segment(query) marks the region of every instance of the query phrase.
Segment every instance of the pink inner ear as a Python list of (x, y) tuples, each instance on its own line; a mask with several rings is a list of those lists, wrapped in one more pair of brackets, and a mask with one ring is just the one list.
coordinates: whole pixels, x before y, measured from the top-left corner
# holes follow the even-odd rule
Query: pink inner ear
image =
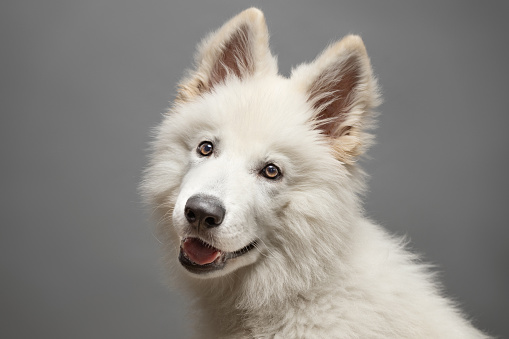
[(214, 85), (223, 81), (228, 75), (232, 73), (240, 78), (246, 73), (253, 73), (252, 51), (250, 50), (249, 37), (249, 29), (247, 25), (241, 25), (235, 33), (233, 33), (229, 40), (225, 45), (222, 51), (213, 67), (209, 82), (209, 87), (213, 87)]
[(311, 87), (309, 100), (313, 102), (313, 107), (321, 112), (317, 116), (317, 120), (321, 122), (320, 127), (326, 135), (333, 137), (338, 137), (346, 133), (350, 130), (351, 126), (343, 126), (339, 131), (338, 129), (347, 118), (349, 113), (347, 109), (352, 100), (352, 95), (359, 81), (360, 70), (358, 60), (356, 56), (351, 56), (344, 60), (324, 70)]

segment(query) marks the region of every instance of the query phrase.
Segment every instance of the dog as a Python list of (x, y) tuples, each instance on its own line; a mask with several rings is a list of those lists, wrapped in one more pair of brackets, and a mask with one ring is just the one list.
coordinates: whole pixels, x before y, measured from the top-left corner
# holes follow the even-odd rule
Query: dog
[(289, 78), (278, 75), (277, 62), (269, 49), (269, 36), (263, 13), (259, 9), (251, 8), (240, 13), (204, 39), (198, 46), (194, 68), (180, 82), (176, 99), (156, 131), (149, 162), (141, 186), (144, 197), (158, 218), (158, 235), (164, 247), (165, 259), (172, 281), (188, 291), (194, 300), (192, 317), (196, 320), (196, 337), (204, 338), (489, 338), (486, 334), (475, 328), (451, 301), (443, 296), (431, 270), (406, 248), (406, 241), (392, 236), (364, 216), (360, 198), (365, 186), (365, 175), (357, 161), (373, 142), (375, 110), (380, 101), (378, 87), (361, 37), (349, 35), (325, 49), (314, 61), (296, 67)]

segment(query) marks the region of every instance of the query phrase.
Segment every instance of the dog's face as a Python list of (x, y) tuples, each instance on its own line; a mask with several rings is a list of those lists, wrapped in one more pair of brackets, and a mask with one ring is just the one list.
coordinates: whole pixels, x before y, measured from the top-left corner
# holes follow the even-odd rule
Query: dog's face
[[(320, 145), (320, 134), (310, 127), (308, 107), (304, 96), (297, 94), (290, 81), (274, 76), (261, 79), (231, 79), (228, 84), (217, 86), (214, 93), (208, 93), (186, 105), (179, 112), (179, 126), (189, 134), (182, 142), (185, 146), (187, 168), (181, 182), (172, 215), (173, 226), (179, 237), (180, 243), (179, 261), (188, 271), (201, 277), (209, 277), (226, 274), (238, 268), (255, 262), (270, 242), (268, 237), (289, 201), (289, 194), (300, 186), (319, 178), (304, 178), (305, 174), (318, 175), (321, 161), (318, 154), (330, 154), (327, 145)], [(336, 164), (330, 156), (324, 157)]]
[[(370, 138), (363, 129), (376, 102), (376, 87), (361, 39), (350, 36), (328, 48), (313, 63), (299, 66), (289, 79), (277, 75), (276, 62), (268, 48), (268, 34), (261, 11), (250, 9), (240, 14), (202, 42), (197, 57), (197, 69), (181, 83), (178, 97), (175, 104), (159, 128), (150, 165), (143, 184), (144, 192), (161, 216), (160, 226), (173, 260), (193, 276), (200, 278), (220, 277), (253, 264), (272, 265), (274, 275), (279, 265), (297, 265), (308, 256), (316, 255), (315, 262), (331, 256), (331, 246), (325, 245), (326, 238), (334, 238), (339, 245), (344, 235), (339, 231), (355, 208), (356, 183), (352, 178), (355, 158), (364, 150)], [(317, 227), (321, 220), (332, 220), (338, 225)], [(342, 202), (341, 207), (330, 204), (329, 200)]]

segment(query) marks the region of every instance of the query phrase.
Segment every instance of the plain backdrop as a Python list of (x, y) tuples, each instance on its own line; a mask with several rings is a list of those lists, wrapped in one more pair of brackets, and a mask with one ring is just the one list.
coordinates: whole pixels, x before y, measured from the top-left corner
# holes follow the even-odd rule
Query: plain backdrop
[(272, 51), (278, 55), (281, 74), (288, 75), (293, 66), (312, 59), (331, 42), (349, 33), (361, 34), (383, 90), (385, 102), (380, 108), (378, 144), (370, 150), (371, 159), (362, 163), (371, 176), (365, 207), (367, 215), (398, 235), (407, 235), (412, 241), (412, 248), (437, 267), (446, 292), (456, 299), (479, 327), (501, 337), (509, 337), (509, 313), (508, 134), (509, 6), (503, 1), (236, 1), (85, 0), (4, 1), (0, 9), (1, 66), (0, 167), (1, 178), (0, 249), (0, 338), (185, 338), (193, 321), (186, 316), (187, 299), (164, 285), (159, 262), (158, 244), (149, 215), (140, 202), (137, 187), (146, 158), (150, 133), (175, 95), (175, 85), (191, 63), (196, 43), (208, 32), (248, 6), (256, 6), (264, 10), (271, 34)]

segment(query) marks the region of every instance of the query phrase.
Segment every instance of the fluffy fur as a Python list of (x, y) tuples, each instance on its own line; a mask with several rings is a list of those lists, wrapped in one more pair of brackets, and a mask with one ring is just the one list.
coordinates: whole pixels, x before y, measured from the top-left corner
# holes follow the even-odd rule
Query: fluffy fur
[[(172, 280), (191, 293), (195, 301), (197, 337), (205, 338), (488, 338), (467, 321), (450, 301), (441, 295), (432, 275), (416, 256), (405, 249), (405, 241), (389, 236), (381, 227), (364, 218), (359, 196), (364, 186), (363, 173), (356, 162), (371, 143), (370, 130), (374, 116), (373, 110), (379, 103), (377, 86), (362, 40), (356, 36), (348, 36), (330, 46), (311, 63), (298, 66), (287, 79), (277, 73), (277, 62), (269, 50), (267, 29), (263, 15), (259, 10), (252, 8), (241, 13), (204, 39), (198, 48), (195, 68), (180, 82), (178, 98), (157, 129), (149, 164), (142, 185), (143, 194), (158, 216), (158, 234), (164, 246), (165, 258)], [(202, 274), (188, 272), (179, 261), (182, 241), (188, 237), (200, 238), (222, 253), (232, 253), (253, 242), (257, 247), (240, 256), (228, 260), (223, 268)], [(193, 228), (183, 214), (190, 196), (204, 195), (216, 197), (227, 212), (220, 226), (208, 229)], [(283, 173), (275, 181), (260, 174), (267, 164), (274, 164)], [(212, 156), (201, 156), (196, 149), (203, 141), (212, 142), (214, 149)]]

